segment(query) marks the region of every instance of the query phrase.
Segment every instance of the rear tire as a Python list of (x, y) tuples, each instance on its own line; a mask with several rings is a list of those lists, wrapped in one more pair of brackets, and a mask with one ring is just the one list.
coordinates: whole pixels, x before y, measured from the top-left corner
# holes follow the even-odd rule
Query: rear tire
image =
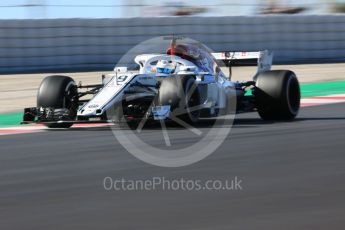
[[(37, 98), (37, 107), (51, 107), (57, 109), (64, 108), (70, 110), (70, 115), (69, 120), (75, 120), (77, 113), (78, 106), (77, 95), (77, 87), (74, 80), (67, 76), (54, 75), (44, 78), (39, 88)], [(72, 126), (72, 123), (50, 123), (45, 125), (50, 128), (68, 128)]]
[(257, 78), (254, 94), (256, 101), (256, 105), (258, 112), (260, 116), (263, 120), (290, 120), (294, 119), (297, 115), (300, 107), (300, 90), (299, 83), (296, 76), (294, 72), (286, 70), (275, 70), (273, 71), (269, 71), (259, 74)]

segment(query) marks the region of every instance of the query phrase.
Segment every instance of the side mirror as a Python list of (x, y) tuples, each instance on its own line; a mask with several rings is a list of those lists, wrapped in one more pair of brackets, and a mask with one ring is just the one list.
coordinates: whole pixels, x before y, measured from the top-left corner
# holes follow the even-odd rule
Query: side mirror
[(128, 71), (127, 67), (115, 67), (114, 70), (117, 74), (122, 73), (126, 73)]
[(180, 69), (180, 71), (193, 72), (195, 72), (196, 68), (195, 66), (181, 66)]

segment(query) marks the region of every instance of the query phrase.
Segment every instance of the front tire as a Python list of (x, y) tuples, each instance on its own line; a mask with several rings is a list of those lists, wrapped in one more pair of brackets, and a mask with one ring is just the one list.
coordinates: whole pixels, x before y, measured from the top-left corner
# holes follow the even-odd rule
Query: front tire
[(178, 114), (175, 116), (188, 123), (192, 123), (193, 124), (199, 121), (200, 114), (200, 110), (196, 109), (200, 104), (200, 96), (199, 91), (197, 85), (193, 76), (175, 76), (171, 77), (168, 77), (162, 80), (159, 91), (158, 98), (158, 105), (170, 105), (172, 114)]
[[(75, 120), (77, 113), (78, 105), (77, 96), (78, 92), (77, 91), (77, 87), (74, 80), (68, 76), (55, 75), (44, 78), (39, 88), (37, 98), (37, 107), (42, 107), (46, 108), (50, 107), (56, 109), (60, 109), (62, 108), (70, 110), (69, 120)], [(50, 128), (68, 128), (72, 126), (72, 123), (50, 123), (45, 125)]]
[(258, 112), (260, 116), (263, 120), (290, 120), (294, 119), (297, 115), (300, 107), (300, 88), (299, 83), (296, 76), (294, 72), (286, 70), (275, 70), (273, 71), (269, 71), (259, 74), (257, 78), (254, 94), (256, 101), (256, 105)]

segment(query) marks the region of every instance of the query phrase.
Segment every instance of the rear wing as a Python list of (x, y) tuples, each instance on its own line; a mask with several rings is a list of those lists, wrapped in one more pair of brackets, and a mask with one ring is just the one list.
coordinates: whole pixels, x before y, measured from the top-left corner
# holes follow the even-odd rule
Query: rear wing
[(271, 52), (267, 50), (263, 51), (255, 52), (226, 52), (212, 53), (212, 54), (216, 60), (219, 60), (224, 62), (230, 69), (230, 78), (231, 76), (231, 67), (234, 66), (238, 66), (257, 65), (257, 72), (255, 76), (254, 77), (258, 74), (265, 71), (271, 70), (272, 63), (273, 59), (273, 52)]

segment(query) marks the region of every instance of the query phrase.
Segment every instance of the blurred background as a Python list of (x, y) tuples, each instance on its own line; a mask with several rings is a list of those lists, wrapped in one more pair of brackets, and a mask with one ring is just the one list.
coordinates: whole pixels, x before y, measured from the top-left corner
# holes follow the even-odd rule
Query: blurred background
[[(155, 37), (170, 35), (180, 35), (194, 39), (203, 43), (216, 52), (229, 51), (247, 51), (270, 50), (275, 54), (274, 63), (279, 64), (341, 62), (345, 61), (345, 0), (250, 0), (246, 1), (234, 0), (216, 0), (212, 1), (200, 0), (181, 1), (177, 0), (77, 0), (73, 1), (63, 0), (2, 0), (0, 4), (0, 73), (59, 71), (67, 71), (111, 70), (124, 54), (134, 47), (142, 42)], [(152, 52), (161, 52), (161, 50), (152, 50)]]
[(211, 1), (201, 0), (191, 0), (187, 1), (171, 0), (100, 0), (96, 1), (92, 0), (77, 0), (73, 1), (65, 0), (2, 0), (0, 6), (0, 17), (4, 19), (29, 18), (100, 18), (117, 18), (140, 17), (165, 16), (182, 16), (187, 15), (210, 16), (225, 16), (244, 15), (267, 14), (314, 14), (341, 13), (345, 13), (345, 0), (249, 0), (245, 1), (237, 0), (215, 0)]

